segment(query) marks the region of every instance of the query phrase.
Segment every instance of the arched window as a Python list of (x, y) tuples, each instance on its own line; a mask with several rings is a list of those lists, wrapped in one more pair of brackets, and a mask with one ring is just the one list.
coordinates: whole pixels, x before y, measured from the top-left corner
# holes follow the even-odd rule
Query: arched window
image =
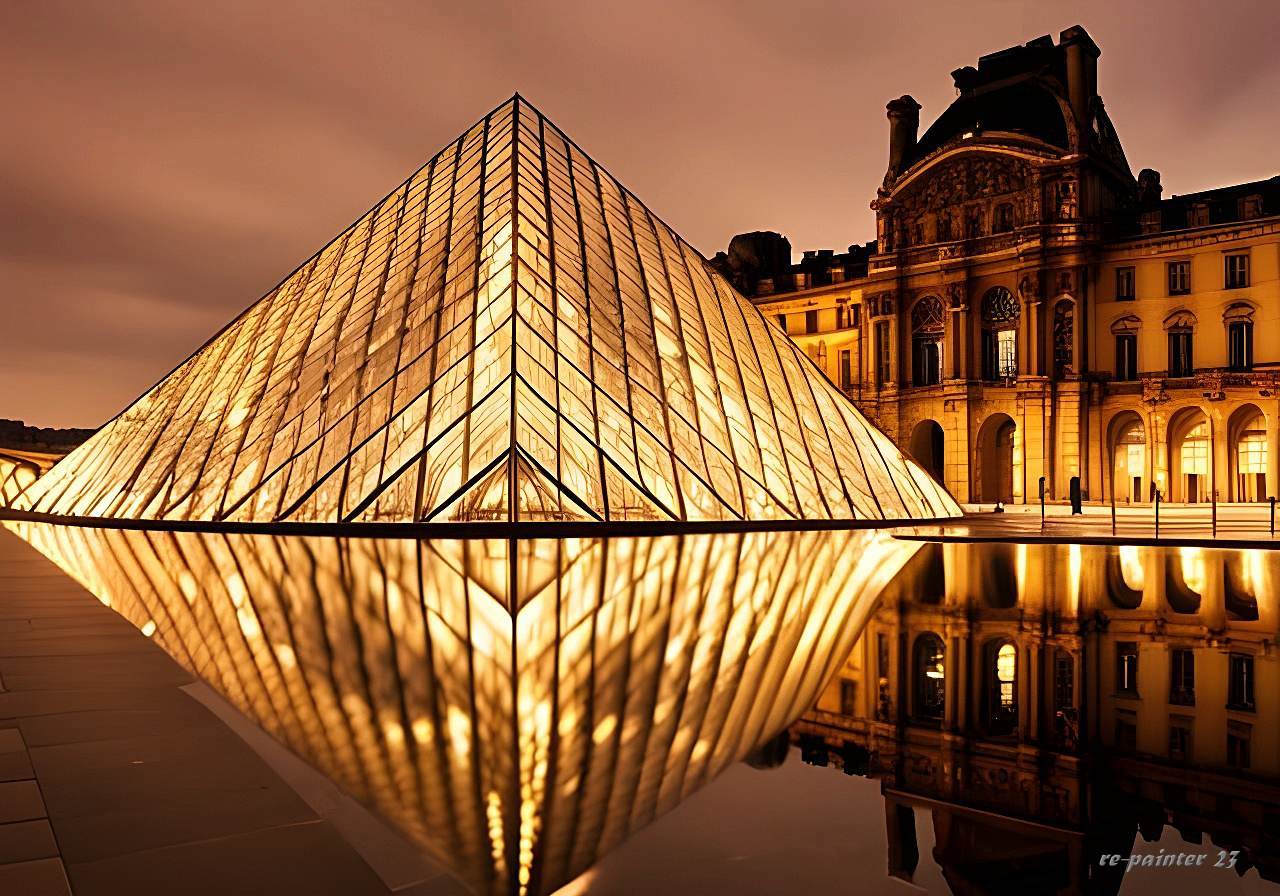
[(942, 302), (937, 296), (927, 296), (916, 303), (911, 313), (912, 335), (912, 383), (916, 386), (927, 386), (939, 384), (941, 379), (944, 318)]
[(1060, 377), (1071, 372), (1073, 363), (1074, 339), (1074, 303), (1068, 300), (1063, 300), (1058, 302), (1055, 308), (1053, 331), (1054, 347), (1054, 364), (1055, 376)]
[(942, 719), (945, 707), (945, 649), (940, 637), (931, 633), (924, 633), (916, 640), (914, 650), (914, 696), (913, 715), (928, 719)]
[(1114, 475), (1113, 486), (1117, 500), (1121, 500), (1127, 503), (1138, 503), (1150, 499), (1144, 492), (1144, 478), (1146, 447), (1145, 428), (1140, 418), (1131, 413), (1126, 413), (1118, 425), (1114, 446)]
[(1210, 460), (1208, 427), (1207, 422), (1202, 421), (1190, 429), (1183, 438), (1179, 449), (1180, 471), (1183, 477), (1194, 477), (1185, 488), (1184, 500), (1191, 504), (1202, 500), (1202, 484), (1208, 477)]
[(1229, 421), (1228, 433), (1233, 445), (1233, 453), (1230, 459), (1234, 468), (1231, 500), (1245, 502), (1265, 501), (1269, 495), (1266, 480), (1269, 452), (1265, 419), (1259, 409), (1253, 405), (1244, 405), (1235, 412)]
[(986, 663), (988, 684), (986, 696), (987, 726), (989, 733), (996, 736), (1013, 733), (1017, 722), (1017, 678), (1018, 668), (1017, 647), (1008, 640), (994, 643), (988, 646)]
[(983, 299), (981, 308), (982, 326), (982, 371), (984, 379), (990, 381), (1015, 378), (1017, 374), (1017, 327), (1020, 314), (1020, 302), (1009, 289), (999, 286), (988, 290)]
[(1107, 571), (1108, 589), (1112, 602), (1121, 609), (1134, 610), (1141, 606), (1145, 584), (1145, 570), (1142, 549), (1134, 546), (1125, 545), (1118, 548), (1109, 549), (1107, 553)]

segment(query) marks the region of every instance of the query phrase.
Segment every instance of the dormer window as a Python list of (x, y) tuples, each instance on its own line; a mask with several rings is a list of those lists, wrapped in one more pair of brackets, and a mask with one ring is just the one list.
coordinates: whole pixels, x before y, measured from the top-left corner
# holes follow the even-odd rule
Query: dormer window
[(1261, 217), (1263, 213), (1263, 196), (1256, 194), (1241, 197), (1238, 202), (1238, 211), (1239, 217), (1243, 220), (1247, 220)]
[(1207, 226), (1209, 223), (1209, 207), (1207, 203), (1194, 203), (1188, 208), (1187, 217), (1187, 226), (1192, 227)]

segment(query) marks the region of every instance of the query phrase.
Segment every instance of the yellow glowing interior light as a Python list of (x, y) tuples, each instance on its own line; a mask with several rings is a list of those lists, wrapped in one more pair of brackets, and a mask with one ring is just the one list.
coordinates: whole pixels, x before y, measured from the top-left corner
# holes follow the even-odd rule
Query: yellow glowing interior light
[(143, 635), (149, 638), (155, 633), (157, 627), (155, 621), (149, 619), (142, 625), (140, 630)]
[(1006, 643), (999, 648), (996, 660), (996, 669), (997, 679), (1001, 682), (1013, 682), (1016, 672), (1016, 649), (1013, 644)]
[[(251, 521), (905, 519), (959, 515), (953, 499), (865, 418), (811, 359), (636, 197), (522, 100), (512, 100), (439, 154), (68, 458), (24, 488), (21, 500), (37, 511), (118, 518)], [(456, 430), (470, 438), (424, 445), (420, 434)], [(448, 271), (447, 286), (437, 288), (411, 275), (415, 271)], [(386, 260), (392, 274), (380, 280), (363, 275), (374, 258)], [(479, 251), (459, 252), (461, 233), (478, 236)], [(193, 442), (169, 437), (172, 432), (191, 432)]]
[(1136, 546), (1128, 545), (1123, 545), (1118, 548), (1122, 575), (1127, 586), (1136, 591), (1143, 591), (1145, 584), (1145, 574), (1142, 549)]
[(1184, 583), (1189, 590), (1197, 594), (1203, 593), (1205, 587), (1205, 563), (1204, 550), (1200, 548), (1188, 547), (1179, 548), (1182, 575)]

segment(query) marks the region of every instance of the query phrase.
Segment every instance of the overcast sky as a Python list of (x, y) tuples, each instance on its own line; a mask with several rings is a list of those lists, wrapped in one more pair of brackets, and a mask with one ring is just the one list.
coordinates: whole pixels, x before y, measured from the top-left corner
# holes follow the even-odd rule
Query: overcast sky
[(954, 95), (949, 72), (986, 53), (1083, 23), (1101, 46), (1100, 88), (1133, 166), (1161, 169), (1167, 194), (1275, 175), (1280, 59), (1272, 44), (1278, 23), (1275, 3), (970, 2), (877, 3), (738, 0), (549, 3), (417, 2), (307, 3), (6, 0), (0, 7), (0, 98), (6, 135), (0, 141), (0, 415), (43, 425), (96, 425), (115, 413), (497, 102), (518, 89), (703, 252), (712, 255), (736, 232), (768, 228), (786, 233), (795, 248), (841, 248), (874, 236), (870, 202), (886, 164), (885, 101), (907, 92), (921, 101), (925, 126)]

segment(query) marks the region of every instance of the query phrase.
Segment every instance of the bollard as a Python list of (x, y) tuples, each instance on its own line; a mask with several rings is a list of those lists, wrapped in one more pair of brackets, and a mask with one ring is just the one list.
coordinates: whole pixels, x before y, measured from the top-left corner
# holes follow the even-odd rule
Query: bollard
[(1042, 476), (1039, 479), (1039, 495), (1041, 515), (1041, 533), (1043, 534), (1045, 523), (1045, 503), (1046, 481), (1046, 477)]

